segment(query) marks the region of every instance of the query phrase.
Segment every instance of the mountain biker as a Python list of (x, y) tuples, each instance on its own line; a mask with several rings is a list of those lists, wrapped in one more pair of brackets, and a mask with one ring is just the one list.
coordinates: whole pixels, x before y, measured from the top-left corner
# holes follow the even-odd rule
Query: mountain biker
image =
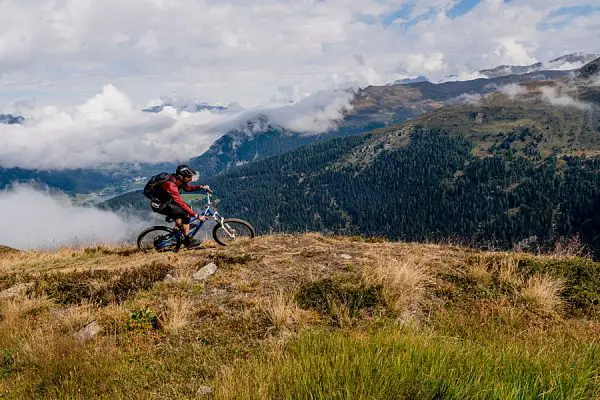
[(178, 190), (181, 189), (186, 192), (191, 192), (203, 190), (209, 193), (213, 193), (208, 185), (189, 185), (193, 178), (198, 173), (186, 165), (179, 165), (176, 170), (175, 174), (169, 174), (165, 180), (157, 183), (152, 192), (153, 196), (151, 207), (154, 212), (164, 215), (174, 219), (176, 223), (175, 230), (181, 229), (183, 233), (183, 244), (187, 247), (192, 247), (199, 244), (192, 241), (189, 236), (190, 226), (190, 218), (195, 217), (203, 221), (207, 218), (206, 217), (197, 215), (190, 206), (183, 201)]

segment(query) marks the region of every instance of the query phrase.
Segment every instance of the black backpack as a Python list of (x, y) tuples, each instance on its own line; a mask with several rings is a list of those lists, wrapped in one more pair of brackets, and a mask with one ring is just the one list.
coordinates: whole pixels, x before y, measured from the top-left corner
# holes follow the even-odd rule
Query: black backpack
[(166, 182), (171, 178), (172, 174), (164, 172), (153, 176), (152, 176), (145, 186), (143, 192), (144, 196), (151, 200), (155, 201), (161, 197), (156, 190), (160, 189), (161, 185)]

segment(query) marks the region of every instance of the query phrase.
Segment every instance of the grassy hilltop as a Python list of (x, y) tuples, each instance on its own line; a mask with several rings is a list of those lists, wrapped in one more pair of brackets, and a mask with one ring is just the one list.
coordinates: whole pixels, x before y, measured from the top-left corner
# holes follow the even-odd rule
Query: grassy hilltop
[[(268, 236), (218, 249), (207, 242), (202, 249), (168, 254), (140, 254), (133, 249), (102, 247), (51, 252), (0, 252), (0, 397), (16, 399), (52, 398), (63, 399), (180, 399), (201, 398), (236, 399), (600, 399), (600, 264), (564, 253), (537, 257), (526, 253), (484, 252), (448, 245), (401, 243), (349, 237), (332, 237), (311, 234)], [(219, 267), (215, 274), (199, 282), (192, 275), (211, 261)], [(85, 339), (81, 328), (100, 332)]]

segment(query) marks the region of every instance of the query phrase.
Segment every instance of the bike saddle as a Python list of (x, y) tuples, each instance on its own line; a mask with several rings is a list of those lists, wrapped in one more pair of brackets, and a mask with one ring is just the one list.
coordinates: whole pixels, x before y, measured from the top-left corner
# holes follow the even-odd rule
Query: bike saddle
[(175, 220), (174, 218), (167, 216), (165, 219), (165, 220), (167, 223), (174, 222)]

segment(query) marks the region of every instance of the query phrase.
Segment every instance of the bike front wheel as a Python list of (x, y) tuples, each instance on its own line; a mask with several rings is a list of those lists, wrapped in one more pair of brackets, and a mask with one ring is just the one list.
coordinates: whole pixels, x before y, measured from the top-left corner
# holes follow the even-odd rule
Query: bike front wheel
[(217, 224), (213, 229), (213, 239), (219, 244), (223, 246), (230, 245), (234, 241), (243, 238), (252, 238), (256, 236), (255, 231), (251, 224), (244, 220), (233, 218), (227, 218), (223, 220), (223, 224)]
[(173, 234), (175, 230), (164, 226), (154, 226), (145, 230), (138, 236), (137, 245), (140, 250), (147, 252), (155, 249), (159, 251), (164, 251), (177, 248), (177, 241)]

